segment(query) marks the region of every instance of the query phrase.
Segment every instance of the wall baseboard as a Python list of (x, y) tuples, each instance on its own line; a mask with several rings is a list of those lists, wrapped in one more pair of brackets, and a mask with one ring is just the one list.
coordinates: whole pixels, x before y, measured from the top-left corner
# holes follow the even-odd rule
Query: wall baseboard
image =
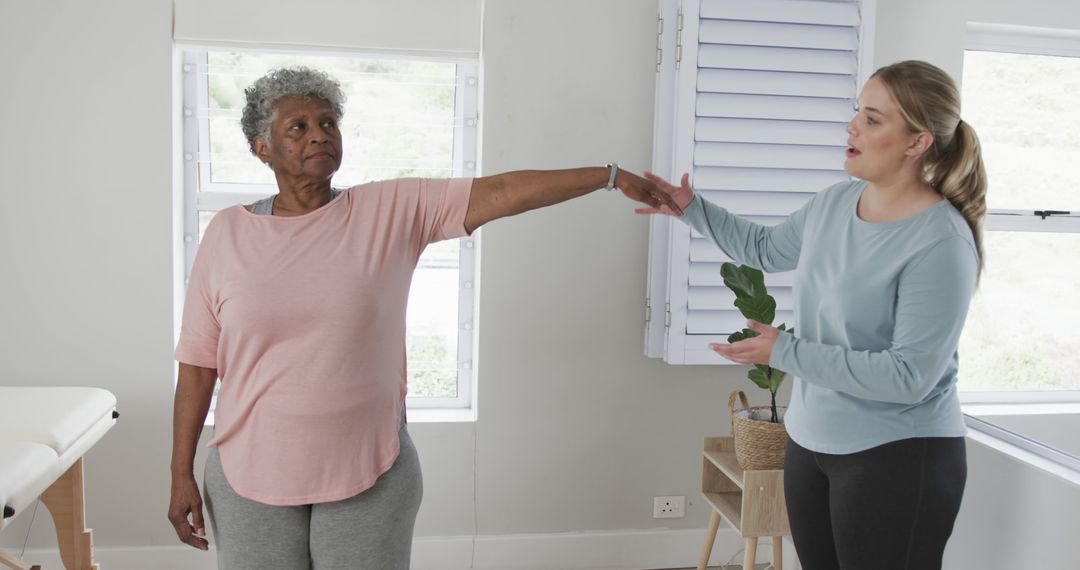
[[(634, 570), (696, 567), (703, 543), (705, 529), (688, 529), (506, 535), (457, 536), (447, 537), (416, 537), (411, 567), (416, 570), (464, 570), (468, 569), (529, 570)], [(200, 552), (184, 546), (157, 547), (95, 547), (95, 560), (106, 570), (216, 570), (215, 552)], [(744, 541), (732, 528), (719, 530), (709, 565), (724, 564), (743, 547)], [(49, 568), (63, 568), (56, 550), (27, 550), (25, 561)], [(758, 563), (770, 562), (771, 548), (767, 538), (758, 547)], [(785, 540), (785, 569), (798, 570), (790, 542)], [(741, 563), (741, 554), (734, 562)]]

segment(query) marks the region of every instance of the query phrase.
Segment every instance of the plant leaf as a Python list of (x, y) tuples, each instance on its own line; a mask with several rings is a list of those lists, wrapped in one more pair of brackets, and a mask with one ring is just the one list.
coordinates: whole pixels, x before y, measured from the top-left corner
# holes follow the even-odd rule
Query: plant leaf
[(735, 305), (746, 318), (770, 325), (775, 317), (776, 304), (774, 299), (768, 294), (764, 281), (764, 274), (759, 270), (746, 265), (738, 265), (728, 262), (721, 265), (721, 272), (725, 285), (731, 289), (736, 295)]
[(759, 387), (765, 389), (769, 389), (769, 381), (764, 372), (756, 368), (749, 371), (748, 375), (749, 379)]
[(768, 294), (764, 284), (764, 276), (761, 271), (746, 265), (737, 266), (730, 262), (725, 262), (721, 267), (721, 272), (725, 285), (731, 289), (739, 297), (756, 297)]
[(764, 324), (771, 325), (775, 317), (776, 305), (774, 298), (768, 295), (755, 297), (737, 298), (734, 303), (735, 305), (746, 318), (760, 322)]
[(756, 337), (760, 334), (750, 329), (742, 329), (744, 330), (733, 333), (728, 336), (728, 342), (733, 343), (750, 338)]
[(778, 390), (786, 376), (786, 373), (780, 370), (776, 369), (771, 369), (772, 373), (769, 378), (769, 389), (774, 395)]

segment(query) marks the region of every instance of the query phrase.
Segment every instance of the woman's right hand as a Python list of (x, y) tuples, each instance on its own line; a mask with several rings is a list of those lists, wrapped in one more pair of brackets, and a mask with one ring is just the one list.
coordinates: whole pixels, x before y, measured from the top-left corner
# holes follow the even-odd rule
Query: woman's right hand
[[(677, 187), (671, 184), (662, 178), (650, 172), (645, 172), (644, 177), (651, 181), (655, 182), (660, 190), (668, 194), (678, 207), (683, 211), (687, 208), (694, 198), (694, 193), (689, 184), (689, 173), (684, 173), (681, 180), (681, 185)], [(639, 214), (662, 214), (674, 216), (680, 216), (681, 212), (676, 212), (665, 205), (658, 208), (639, 208), (634, 211)]]
[(201, 550), (208, 550), (208, 545), (203, 518), (203, 505), (197, 482), (193, 476), (173, 478), (168, 518), (181, 541)]

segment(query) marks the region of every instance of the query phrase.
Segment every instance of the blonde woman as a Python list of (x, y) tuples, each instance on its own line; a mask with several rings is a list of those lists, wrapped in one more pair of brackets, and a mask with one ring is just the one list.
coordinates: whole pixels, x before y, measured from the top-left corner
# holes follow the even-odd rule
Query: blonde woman
[[(761, 336), (711, 348), (732, 361), (748, 364), (769, 364), (797, 376), (785, 421), (790, 437), (785, 463), (785, 491), (794, 542), (804, 570), (940, 570), (943, 552), (958, 512), (966, 479), (965, 429), (957, 395), (958, 341), (983, 260), (981, 228), (985, 212), (986, 178), (975, 130), (961, 120), (957, 87), (944, 71), (922, 61), (904, 61), (877, 70), (861, 91), (855, 117), (849, 122), (845, 169), (855, 180), (828, 187), (779, 225), (767, 228), (738, 218), (717, 205), (695, 198), (685, 175), (679, 188), (654, 177), (684, 211), (681, 219), (711, 239), (733, 259), (771, 272), (795, 270), (796, 336), (756, 322), (748, 325)], [(676, 214), (663, 208), (638, 212)]]

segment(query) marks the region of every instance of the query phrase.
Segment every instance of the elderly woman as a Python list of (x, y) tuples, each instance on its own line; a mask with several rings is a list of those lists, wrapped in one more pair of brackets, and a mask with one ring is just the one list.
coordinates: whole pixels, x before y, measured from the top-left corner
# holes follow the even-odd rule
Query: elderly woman
[(300, 67), (273, 71), (250, 86), (241, 124), (253, 154), (273, 170), (280, 191), (271, 198), (221, 211), (206, 229), (188, 286), (182, 329), (175, 355), (180, 364), (175, 404), (170, 520), (182, 542), (206, 550), (202, 502), (192, 463), (217, 378), (222, 380), (204, 479), (206, 503), (222, 569), (408, 569), (413, 528), (423, 490), (419, 462), (405, 425), (405, 310), (412, 272), (426, 244), (470, 234), (488, 221), (564, 201), (607, 186), (649, 206), (679, 209), (654, 183), (613, 166), (554, 171), (521, 171), (473, 179), (405, 179), (374, 182), (339, 191), (330, 184), (344, 157), (340, 130), (344, 96), (338, 84), (324, 73)]

